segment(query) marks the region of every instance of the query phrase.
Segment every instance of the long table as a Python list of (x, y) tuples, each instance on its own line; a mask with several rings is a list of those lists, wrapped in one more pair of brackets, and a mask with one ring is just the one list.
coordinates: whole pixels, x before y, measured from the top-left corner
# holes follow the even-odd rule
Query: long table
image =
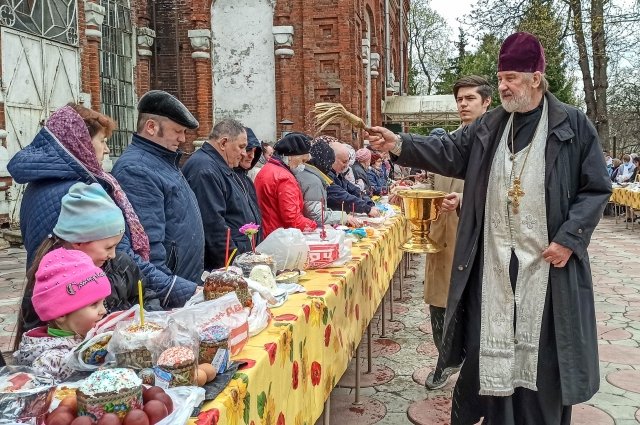
[(216, 399), (204, 403), (197, 421), (198, 425), (226, 424), (230, 425), (271, 424), (314, 424), (322, 413), (325, 401), (345, 371), (369, 323), (387, 291), (391, 279), (402, 258), (400, 247), (407, 239), (406, 220), (401, 216), (395, 216), (378, 229), (377, 237), (366, 238), (354, 245), (352, 251), (353, 259), (341, 267), (309, 271), (300, 282), (306, 289), (306, 293), (291, 295), (283, 306), (272, 309), (274, 320), (264, 331), (250, 339), (242, 351), (232, 359), (247, 361), (247, 366), (239, 370), (225, 389)]
[(626, 188), (618, 187), (614, 188), (611, 196), (610, 201), (620, 205), (627, 206), (635, 210), (640, 210), (640, 192), (631, 190)]

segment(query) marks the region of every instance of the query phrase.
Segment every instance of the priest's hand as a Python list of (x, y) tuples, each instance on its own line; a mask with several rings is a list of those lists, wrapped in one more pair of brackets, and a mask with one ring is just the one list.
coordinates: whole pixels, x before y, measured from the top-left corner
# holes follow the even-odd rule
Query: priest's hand
[(549, 246), (543, 253), (543, 257), (545, 261), (549, 263), (555, 267), (560, 268), (564, 267), (569, 259), (573, 252), (572, 250), (557, 243), (552, 242)]
[(376, 151), (387, 152), (391, 150), (395, 146), (397, 141), (397, 137), (395, 133), (388, 129), (383, 127), (371, 127), (368, 131), (364, 131), (363, 134), (365, 139), (369, 140), (371, 148)]
[(460, 203), (460, 196), (457, 192), (453, 192), (446, 195), (442, 203), (441, 208), (441, 212), (450, 212), (455, 211), (458, 207)]

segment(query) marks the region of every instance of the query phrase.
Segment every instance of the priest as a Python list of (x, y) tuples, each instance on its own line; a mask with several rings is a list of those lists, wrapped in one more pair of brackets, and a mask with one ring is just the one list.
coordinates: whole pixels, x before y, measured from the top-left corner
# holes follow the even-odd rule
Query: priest
[(367, 136), (373, 149), (390, 152), (398, 157), (396, 163), (466, 180), (446, 313), (443, 346), (439, 367), (453, 367), (464, 361), (453, 395), (451, 421), (453, 425), (474, 424), (481, 420), (490, 425), (542, 425), (571, 424), (571, 406), (589, 400), (599, 388), (598, 350), (592, 281), (587, 246), (611, 193), (597, 132), (583, 112), (558, 100), (548, 89), (543, 48), (538, 39), (530, 34), (521, 32), (510, 35), (502, 44), (498, 60), (498, 88), (502, 106), (490, 111), (461, 131), (439, 137), (394, 133), (382, 127), (373, 127)]

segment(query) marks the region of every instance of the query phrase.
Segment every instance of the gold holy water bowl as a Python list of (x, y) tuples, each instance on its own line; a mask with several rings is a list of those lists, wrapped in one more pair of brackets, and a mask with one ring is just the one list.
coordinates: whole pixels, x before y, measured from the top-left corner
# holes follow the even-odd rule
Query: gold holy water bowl
[(441, 206), (446, 194), (440, 191), (417, 189), (400, 190), (396, 194), (402, 198), (404, 214), (411, 224), (411, 238), (402, 246), (402, 250), (413, 253), (435, 253), (440, 252), (443, 248), (430, 238), (429, 235), (431, 222), (435, 221), (440, 217)]

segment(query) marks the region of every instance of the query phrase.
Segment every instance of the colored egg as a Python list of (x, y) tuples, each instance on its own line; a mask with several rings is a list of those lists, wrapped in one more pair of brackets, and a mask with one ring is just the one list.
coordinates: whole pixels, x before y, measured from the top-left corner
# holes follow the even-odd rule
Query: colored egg
[(157, 400), (161, 401), (167, 408), (168, 413), (171, 414), (173, 410), (173, 402), (170, 396), (163, 392), (164, 393), (159, 393), (154, 395), (154, 399)]
[(143, 400), (145, 403), (154, 398), (156, 394), (163, 394), (165, 393), (163, 389), (157, 386), (153, 386), (143, 391)]
[(143, 410), (138, 409), (134, 409), (129, 411), (125, 417), (124, 416), (123, 425), (150, 425), (149, 419), (147, 415)]
[(167, 408), (164, 403), (158, 400), (151, 400), (144, 405), (144, 412), (148, 415), (150, 425), (153, 425), (159, 422), (167, 416), (168, 412)]
[(50, 415), (47, 420), (47, 425), (70, 425), (73, 420), (75, 419), (75, 415), (66, 409), (58, 410), (60, 409), (55, 409)]
[(117, 415), (113, 413), (108, 413), (104, 415), (103, 415), (98, 422), (97, 425), (121, 425), (122, 423), (118, 415)]
[[(71, 425), (93, 425), (94, 423), (92, 419), (90, 417), (86, 416), (81, 416), (74, 419), (71, 423)], [(100, 425), (104, 425), (99, 422), (98, 423)]]

